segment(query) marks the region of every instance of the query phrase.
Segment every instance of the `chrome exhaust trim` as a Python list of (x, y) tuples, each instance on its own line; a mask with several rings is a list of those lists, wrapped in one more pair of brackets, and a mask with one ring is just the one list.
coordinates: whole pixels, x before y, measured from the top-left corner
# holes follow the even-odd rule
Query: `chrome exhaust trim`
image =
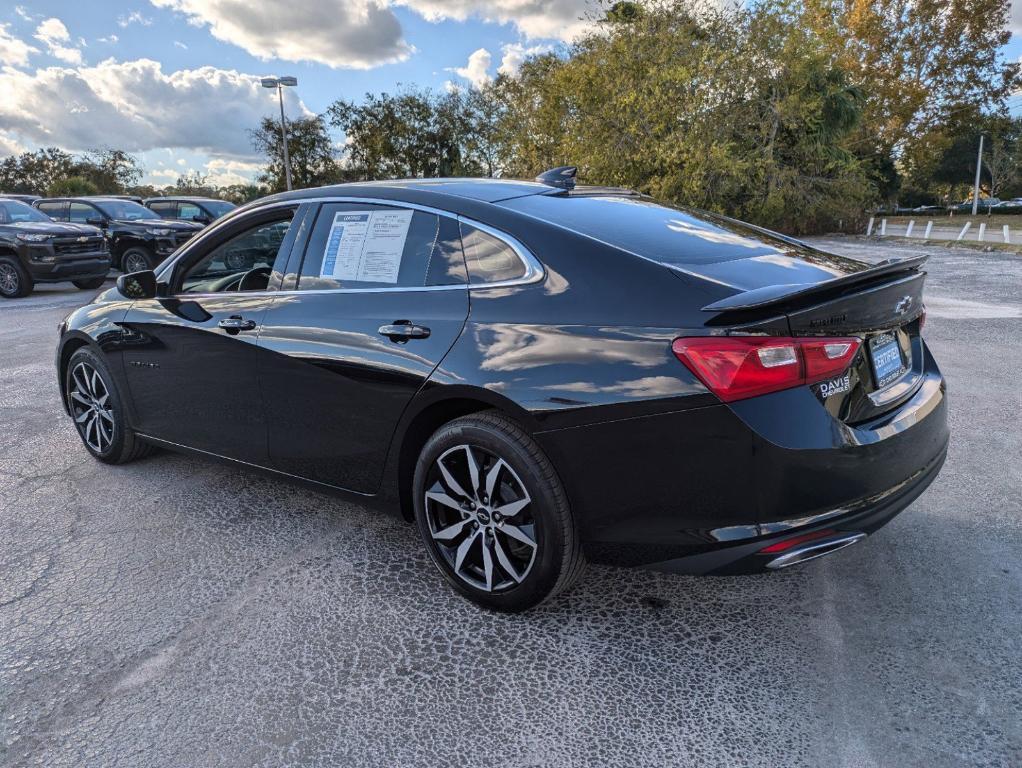
[(767, 563), (766, 568), (774, 570), (788, 567), (813, 560), (843, 549), (857, 543), (866, 537), (865, 533), (860, 532), (822, 540), (812, 541), (782, 554)]

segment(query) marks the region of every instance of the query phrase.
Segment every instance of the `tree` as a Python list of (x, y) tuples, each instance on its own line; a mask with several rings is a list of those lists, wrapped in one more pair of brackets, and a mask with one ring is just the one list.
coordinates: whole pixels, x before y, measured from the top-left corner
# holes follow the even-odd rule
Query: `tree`
[(58, 180), (74, 175), (75, 159), (73, 155), (55, 147), (50, 147), (5, 158), (0, 164), (0, 189), (6, 192), (32, 194), (44, 194), (49, 187)]
[(337, 100), (327, 110), (331, 124), (345, 134), (345, 165), (354, 178), (369, 179), (494, 175), (499, 167), (495, 137), (498, 103), (492, 101), (481, 91), (456, 89), (442, 94), (426, 89), (405, 89), (395, 94), (367, 95), (361, 104)]
[(70, 176), (53, 182), (46, 188), (46, 195), (53, 197), (66, 197), (94, 195), (99, 194), (100, 190), (93, 182), (86, 178), (81, 176)]
[[(294, 188), (303, 188), (320, 186), (341, 181), (341, 173), (336, 161), (336, 154), (323, 116), (288, 120), (288, 147)], [(257, 129), (249, 131), (253, 145), (267, 160), (267, 168), (259, 177), (259, 181), (269, 187), (271, 193), (286, 190), (282, 150), (283, 146), (279, 122), (266, 116)]]
[(886, 155), (898, 161), (903, 173), (912, 174), (917, 166), (925, 166), (945, 145), (946, 137), (939, 129), (964, 110), (987, 110), (998, 105), (1018, 86), (1019, 64), (1006, 61), (1002, 50), (1011, 35), (1008, 26), (1010, 0), (786, 0), (783, 11), (793, 24), (805, 26), (823, 41), (836, 62), (849, 74), (850, 82), (861, 90), (866, 98), (856, 143), (868, 151)]
[(136, 158), (123, 150), (107, 148), (103, 149), (94, 149), (87, 152), (76, 161), (72, 172), (89, 180), (102, 193), (115, 194), (124, 193), (127, 188), (136, 184), (143, 174)]
[(863, 112), (863, 95), (819, 38), (791, 21), (786, 5), (768, 0), (745, 7), (725, 6), (693, 13), (685, 0), (645, 4), (641, 13), (609, 14), (599, 30), (578, 40), (567, 58), (548, 53), (528, 60), (516, 78), (497, 78), (492, 91), (502, 103), (501, 135), (505, 166), (512, 175), (531, 176), (552, 165), (574, 164), (588, 183), (630, 186), (661, 198), (728, 213), (794, 232), (821, 229), (857, 215), (876, 193), (868, 166), (849, 147)]

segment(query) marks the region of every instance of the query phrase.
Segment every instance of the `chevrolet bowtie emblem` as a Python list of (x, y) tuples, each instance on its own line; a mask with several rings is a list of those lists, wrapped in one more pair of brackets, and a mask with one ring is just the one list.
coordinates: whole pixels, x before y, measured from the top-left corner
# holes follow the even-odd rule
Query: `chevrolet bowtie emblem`
[(913, 303), (913, 299), (910, 295), (906, 295), (899, 300), (895, 306), (895, 311), (898, 315), (902, 315), (909, 311)]

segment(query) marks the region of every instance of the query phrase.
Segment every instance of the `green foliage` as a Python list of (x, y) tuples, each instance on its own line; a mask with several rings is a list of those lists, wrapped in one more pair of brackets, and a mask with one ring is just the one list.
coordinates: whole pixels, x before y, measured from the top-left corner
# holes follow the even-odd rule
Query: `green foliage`
[(70, 176), (52, 182), (46, 189), (46, 195), (51, 197), (82, 196), (94, 195), (99, 194), (99, 189), (93, 182), (86, 178), (81, 176)]
[[(0, 162), (0, 187), (3, 191), (30, 194), (50, 194), (49, 190), (56, 188), (68, 189), (87, 188), (93, 192), (80, 194), (121, 194), (141, 177), (142, 172), (135, 158), (122, 150), (108, 149), (91, 150), (77, 157), (58, 148), (50, 147), (9, 157)], [(87, 187), (80, 183), (87, 182)]]
[(771, 4), (703, 12), (696, 16), (680, 1), (646, 5), (642, 14), (609, 15), (603, 29), (579, 41), (566, 59), (549, 54), (528, 61), (517, 78), (500, 78), (490, 89), (504, 107), (503, 129), (505, 161), (511, 175), (531, 176), (552, 165), (577, 164), (586, 183), (629, 186), (665, 199), (714, 210), (791, 231), (817, 230), (856, 216), (875, 193), (867, 165), (850, 149), (848, 139), (859, 123), (864, 98), (819, 40), (791, 22)]
[(363, 179), (494, 175), (499, 169), (498, 146), (495, 134), (500, 105), (476, 91), (467, 92), (457, 89), (442, 94), (426, 89), (408, 89), (393, 94), (367, 95), (361, 104), (338, 99), (326, 110), (331, 124), (343, 132), (346, 138), (345, 157), (346, 169), (354, 178)]
[[(320, 186), (344, 180), (336, 159), (336, 153), (323, 116), (314, 116), (309, 118), (292, 119), (287, 122), (288, 145), (294, 189)], [(257, 129), (249, 132), (254, 147), (264, 155), (267, 161), (266, 169), (258, 180), (273, 192), (286, 190), (286, 183), (283, 160), (283, 144), (279, 121), (266, 116)]]

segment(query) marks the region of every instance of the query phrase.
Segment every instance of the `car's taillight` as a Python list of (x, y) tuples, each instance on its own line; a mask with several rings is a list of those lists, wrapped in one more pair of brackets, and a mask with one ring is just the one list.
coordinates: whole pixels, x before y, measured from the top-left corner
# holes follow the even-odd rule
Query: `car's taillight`
[(714, 393), (726, 403), (821, 381), (844, 372), (850, 365), (860, 346), (859, 338), (809, 338), (733, 336), (680, 338), (672, 342), (673, 353)]

